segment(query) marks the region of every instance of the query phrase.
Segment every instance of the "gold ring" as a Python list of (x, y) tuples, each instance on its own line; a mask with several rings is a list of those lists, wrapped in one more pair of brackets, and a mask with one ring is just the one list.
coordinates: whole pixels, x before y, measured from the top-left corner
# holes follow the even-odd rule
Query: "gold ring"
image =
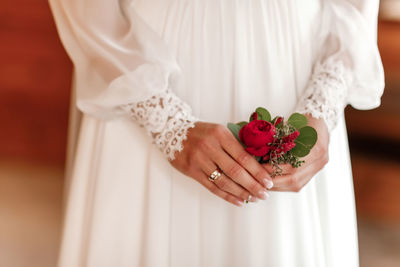
[(217, 180), (222, 174), (219, 170), (221, 169), (217, 168), (209, 177), (209, 180), (215, 182), (215, 180)]

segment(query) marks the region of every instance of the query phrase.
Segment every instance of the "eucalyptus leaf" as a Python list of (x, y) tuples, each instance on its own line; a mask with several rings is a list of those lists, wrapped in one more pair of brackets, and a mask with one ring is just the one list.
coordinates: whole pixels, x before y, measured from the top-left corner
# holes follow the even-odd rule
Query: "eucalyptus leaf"
[(303, 157), (309, 154), (311, 149), (312, 149), (316, 142), (318, 137), (316, 132), (315, 129), (309, 126), (306, 126), (298, 130), (300, 134), (296, 140), (294, 141), (296, 145), (291, 151), (292, 154), (299, 157)]
[(238, 125), (241, 127), (242, 127), (248, 124), (248, 122), (244, 121), (240, 122), (235, 124)]
[(291, 115), (288, 120), (288, 123), (297, 129), (300, 129), (306, 126), (307, 126), (307, 118), (303, 115), (299, 113), (295, 113)]
[(256, 110), (257, 114), (258, 114), (258, 118), (259, 120), (263, 120), (269, 122), (271, 121), (271, 116), (269, 112), (269, 111), (262, 107), (258, 107)]
[(295, 142), (296, 144), (296, 146), (291, 150), (290, 151), (293, 155), (299, 157), (303, 157), (309, 154), (310, 153), (310, 149), (306, 146), (304, 144)]
[(304, 128), (299, 129), (299, 135), (296, 139), (295, 142), (301, 142), (310, 147), (310, 149), (314, 146), (316, 142), (318, 137), (317, 133), (315, 129), (309, 126), (302, 127)]
[(239, 125), (232, 123), (228, 123), (227, 126), (228, 128), (232, 133), (236, 139), (240, 142), (241, 142), (239, 136), (239, 132), (242, 127)]

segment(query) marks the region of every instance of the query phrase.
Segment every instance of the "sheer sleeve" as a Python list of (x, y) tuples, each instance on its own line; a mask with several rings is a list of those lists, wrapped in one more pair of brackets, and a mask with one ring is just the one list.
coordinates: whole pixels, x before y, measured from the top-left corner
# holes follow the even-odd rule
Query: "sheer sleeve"
[(332, 0), (324, 2), (322, 21), (316, 33), (316, 37), (314, 42), (315, 62), (311, 79), (300, 97), (297, 107), (298, 112), (310, 114), (314, 117), (324, 119), (330, 131), (334, 128), (346, 105), (350, 104), (357, 109), (371, 109), (380, 105), (380, 98), (383, 92), (384, 84), (384, 78), (383, 69), (377, 45), (377, 18), (379, 6), (379, 0)]
[(174, 159), (174, 152), (182, 150), (182, 142), (186, 137), (186, 132), (198, 119), (191, 114), (191, 108), (174, 94), (174, 85), (181, 72), (179, 66), (161, 37), (147, 25), (143, 19), (137, 14), (131, 1), (119, 0), (49, 0), (61, 39), (75, 67), (77, 76), (77, 105), (79, 109), (86, 113), (101, 119), (111, 119), (121, 116), (128, 116), (145, 128), (156, 144), (170, 161)]

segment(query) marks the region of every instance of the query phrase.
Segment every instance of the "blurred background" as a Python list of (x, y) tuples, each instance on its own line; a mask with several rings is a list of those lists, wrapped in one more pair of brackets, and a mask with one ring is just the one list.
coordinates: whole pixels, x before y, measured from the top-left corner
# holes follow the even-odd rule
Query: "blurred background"
[[(65, 167), (68, 116), (72, 66), (58, 38), (47, 1), (20, 0), (16, 1), (3, 0), (0, 12), (0, 163), (0, 267), (55, 267), (61, 230), (64, 165)], [(358, 111), (348, 107), (346, 113), (353, 169), (359, 231), (360, 260), (362, 267), (400, 267), (400, 63), (400, 0), (381, 0), (381, 6), (379, 28), (379, 45), (386, 73), (386, 89), (380, 108), (369, 111)]]

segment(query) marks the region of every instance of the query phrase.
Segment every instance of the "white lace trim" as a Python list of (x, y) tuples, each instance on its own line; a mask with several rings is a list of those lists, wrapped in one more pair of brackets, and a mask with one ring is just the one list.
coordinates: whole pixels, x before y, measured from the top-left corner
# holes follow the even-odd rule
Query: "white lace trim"
[(298, 113), (309, 114), (316, 118), (323, 118), (328, 126), (328, 130), (330, 131), (335, 128), (340, 115), (341, 115), (347, 103), (348, 83), (349, 78), (346, 74), (347, 72), (342, 62), (338, 62), (334, 64), (317, 64), (315, 68), (309, 84), (299, 101), (296, 110)]
[(175, 160), (175, 152), (183, 150), (182, 142), (187, 139), (187, 133), (188, 129), (195, 127), (195, 122), (199, 120), (191, 115), (191, 108), (179, 98), (169, 89), (165, 91), (159, 92), (155, 94), (143, 101), (122, 105), (121, 108), (130, 114), (130, 117), (140, 124), (140, 126), (144, 127), (149, 135), (153, 138), (153, 143), (157, 145), (157, 146), (170, 161)]

